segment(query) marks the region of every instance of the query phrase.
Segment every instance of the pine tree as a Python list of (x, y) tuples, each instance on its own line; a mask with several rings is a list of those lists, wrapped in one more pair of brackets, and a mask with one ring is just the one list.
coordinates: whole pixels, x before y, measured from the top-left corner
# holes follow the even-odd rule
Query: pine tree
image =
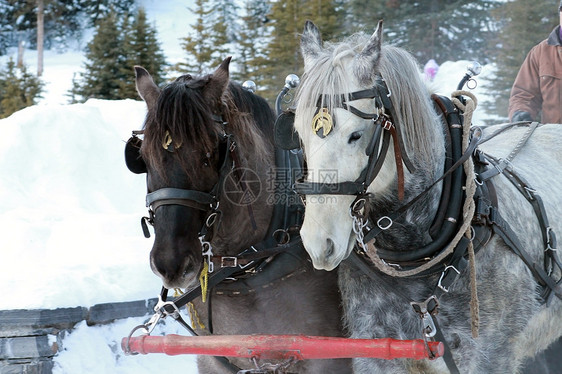
[(148, 23), (145, 9), (141, 6), (137, 11), (134, 19), (130, 25), (126, 23), (122, 25), (124, 33), (123, 50), (125, 57), (124, 63), (121, 70), (123, 75), (128, 78), (120, 82), (120, 87), (119, 96), (122, 98), (138, 98), (138, 94), (135, 86), (133, 66), (138, 65), (142, 66), (148, 70), (152, 76), (156, 84), (162, 84), (164, 79), (166, 63), (165, 58), (158, 41), (156, 29)]
[(181, 45), (187, 54), (186, 62), (177, 64), (174, 69), (181, 73), (200, 73), (212, 68), (213, 57), (212, 32), (207, 26), (210, 22), (210, 16), (211, 10), (206, 6), (207, 2), (204, 0), (195, 0), (195, 7), (189, 10), (197, 16), (196, 22), (192, 27), (192, 32), (187, 37), (183, 38)]
[(266, 98), (273, 102), (277, 94), (284, 84), (285, 78), (290, 73), (301, 74), (303, 65), (299, 47), (300, 39), (298, 35), (301, 33), (306, 20), (311, 20), (322, 28), (322, 35), (325, 40), (333, 39), (339, 35), (339, 28), (343, 23), (343, 14), (337, 11), (340, 7), (338, 1), (332, 0), (290, 0), (274, 2), (269, 16), (271, 20), (269, 31), (270, 42), (267, 47), (267, 58), (263, 60), (260, 69), (264, 76), (261, 93)]
[(266, 35), (267, 25), (269, 21), (268, 14), (270, 10), (270, 6), (267, 0), (246, 0), (244, 7), (244, 14), (241, 18), (241, 22), (237, 44), (239, 48), (234, 64), (238, 67), (238, 71), (233, 73), (233, 78), (239, 80), (253, 80), (259, 88), (264, 78), (264, 76), (259, 67), (263, 65), (266, 60), (266, 52), (265, 48), (268, 43), (268, 39)]
[(112, 100), (120, 99), (121, 82), (131, 78), (124, 74), (122, 68), (125, 62), (125, 57), (123, 54), (123, 39), (122, 30), (120, 24), (117, 20), (115, 14), (110, 14), (99, 20), (93, 40), (87, 45), (86, 57), (87, 61), (84, 65), (85, 72), (82, 74), (81, 79), (76, 80), (71, 93), (74, 98), (81, 97), (80, 101), (85, 101), (89, 98), (96, 98)]
[(390, 42), (406, 49), (413, 53), (422, 64), (432, 58), (441, 63), (447, 60), (476, 59), (483, 63), (489, 61), (490, 53), (486, 41), (493, 33), (490, 10), (498, 6), (499, 2), (492, 0), (429, 0), (425, 1), (411, 0), (391, 0), (383, 2), (375, 0), (352, 0), (349, 5), (350, 9), (346, 24), (354, 31), (367, 31), (374, 30), (377, 19), (384, 19), (385, 38)]
[(5, 0), (0, 0), (0, 55), (4, 55), (9, 47), (11, 46), (10, 40), (15, 32), (14, 24), (12, 21), (13, 19), (14, 7)]
[[(98, 20), (111, 12), (120, 17), (128, 14), (137, 0), (44, 0), (44, 36), (45, 48), (55, 47), (60, 50), (65, 50), (69, 42), (81, 37), (84, 27), (94, 26)], [(37, 12), (40, 1), (36, 0), (0, 0), (0, 56), (7, 47), (15, 46), (22, 39), (26, 41), (27, 45), (33, 47), (37, 46)]]
[(497, 68), (495, 76), (487, 86), (487, 90), (494, 99), (487, 104), (486, 108), (491, 112), (503, 117), (507, 117), (508, 103), (512, 86), (520, 67), (531, 48), (546, 38), (553, 29), (559, 23), (558, 14), (556, 8), (550, 1), (522, 0), (516, 0), (504, 4), (492, 13), (499, 23), (500, 31), (497, 37), (490, 42), (491, 49), (495, 51), (495, 61)]
[(212, 31), (211, 36), (211, 47), (213, 51), (213, 58), (211, 62), (213, 66), (217, 66), (226, 58), (229, 53), (229, 44), (238, 42), (238, 17), (239, 8), (235, 2), (230, 0), (211, 0), (210, 14), (209, 14), (211, 22), (209, 26)]
[(118, 18), (124, 17), (131, 13), (136, 0), (79, 0), (79, 8), (81, 12), (87, 16), (92, 26), (95, 26), (99, 20), (106, 17), (109, 13), (113, 13)]
[(5, 118), (17, 111), (35, 104), (36, 99), (40, 97), (43, 85), (41, 81), (33, 75), (28, 73), (25, 65), (17, 69), (13, 60), (9, 59), (6, 70), (3, 72), (0, 71), (0, 118)]

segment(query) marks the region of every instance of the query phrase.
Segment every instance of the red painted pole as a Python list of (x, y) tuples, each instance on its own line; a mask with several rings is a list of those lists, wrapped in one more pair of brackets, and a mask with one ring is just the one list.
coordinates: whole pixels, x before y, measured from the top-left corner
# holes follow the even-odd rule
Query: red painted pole
[(183, 336), (170, 334), (166, 336), (151, 336), (145, 335), (122, 340), (122, 348), (125, 352), (146, 354), (151, 353), (164, 353), (170, 355), (188, 354), (233, 357), (239, 357), (267, 359), (283, 359), (294, 358), (298, 360), (340, 358), (367, 357), (385, 359), (405, 358), (416, 359), (425, 359), (430, 357), (427, 348), (431, 350), (434, 357), (441, 357), (445, 350), (442, 342), (428, 342), (426, 347), (424, 340), (399, 340), (387, 338), (377, 339), (353, 339), (330, 337), (291, 335), (233, 335), (211, 336)]

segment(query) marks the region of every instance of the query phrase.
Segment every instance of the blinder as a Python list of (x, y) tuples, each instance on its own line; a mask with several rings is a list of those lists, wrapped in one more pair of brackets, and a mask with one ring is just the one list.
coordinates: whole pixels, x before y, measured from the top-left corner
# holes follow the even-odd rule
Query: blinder
[[(323, 183), (299, 181), (294, 185), (297, 192), (304, 195), (315, 194), (332, 194), (364, 196), (368, 187), (378, 174), (384, 162), (392, 138), (394, 139), (395, 155), (397, 163), (399, 184), (398, 189), (400, 198), (403, 193), (403, 177), (401, 171), (401, 165), (403, 161), (410, 172), (414, 169), (406, 155), (393, 120), (395, 116), (394, 109), (390, 100), (391, 94), (383, 78), (379, 76), (372, 88), (332, 97), (326, 94), (320, 95), (317, 101), (317, 111), (312, 123), (313, 131), (323, 139), (335, 125), (324, 103), (331, 99), (338, 101), (337, 107), (344, 109), (361, 118), (371, 120), (375, 127), (374, 132), (364, 153), (369, 157), (367, 165), (356, 180), (337, 183)], [(372, 113), (366, 113), (347, 103), (361, 99), (374, 99), (376, 111)], [(329, 131), (325, 131), (326, 121), (330, 124)], [(322, 126), (316, 122), (323, 121)], [(390, 111), (388, 115), (385, 110)], [(323, 118), (318, 118), (321, 114)]]
[[(220, 215), (218, 196), (220, 196), (222, 187), (229, 172), (235, 168), (237, 164), (235, 155), (236, 143), (231, 135), (226, 134), (222, 134), (219, 149), (219, 159), (221, 163), (219, 174), (219, 180), (209, 192), (176, 188), (161, 188), (146, 194), (146, 206), (148, 207), (149, 217), (142, 217), (141, 222), (141, 226), (145, 237), (150, 238), (150, 233), (148, 229), (148, 224), (153, 225), (154, 221), (155, 213), (159, 207), (169, 205), (178, 205), (200, 210), (206, 212), (206, 223), (200, 232), (207, 236), (208, 229), (215, 221), (217, 215)], [(143, 131), (133, 132), (133, 136), (128, 140), (125, 149), (125, 160), (128, 168), (133, 172), (138, 174), (147, 172), (145, 163), (139, 153), (142, 141), (137, 135)], [(163, 148), (170, 152), (173, 152), (168, 149), (163, 144)], [(210, 216), (214, 218), (210, 222)]]
[[(380, 115), (382, 109), (391, 105), (390, 98), (390, 94), (382, 78), (378, 78), (375, 86), (369, 89), (353, 92), (349, 94), (343, 94), (338, 97), (341, 104), (337, 106), (349, 111), (355, 115), (365, 119), (372, 119), (375, 123), (379, 122)], [(294, 127), (295, 113), (293, 108), (289, 108), (280, 114), (277, 119), (274, 126), (274, 141), (276, 146), (285, 150), (293, 150), (301, 147), (299, 136)], [(313, 130), (315, 134), (322, 138), (326, 137), (335, 127), (335, 117), (331, 115), (326, 107), (323, 103), (328, 99), (327, 95), (322, 95), (318, 98), (317, 105), (317, 109), (313, 118)], [(346, 103), (349, 101), (361, 100), (359, 99), (374, 98), (376, 102), (377, 113), (365, 113), (350, 105)], [(366, 150), (366, 155), (371, 155), (378, 146), (378, 141), (380, 136), (375, 135)], [(378, 86), (385, 87), (380, 93)]]
[(295, 113), (293, 109), (287, 109), (279, 115), (274, 125), (274, 141), (276, 146), (284, 150), (290, 150), (297, 149), (301, 147), (299, 136), (297, 132), (294, 127)]
[(140, 149), (142, 144), (142, 140), (133, 132), (133, 136), (127, 141), (124, 152), (126, 167), (132, 172), (136, 174), (142, 174), (147, 172), (147, 168), (145, 163), (140, 154)]

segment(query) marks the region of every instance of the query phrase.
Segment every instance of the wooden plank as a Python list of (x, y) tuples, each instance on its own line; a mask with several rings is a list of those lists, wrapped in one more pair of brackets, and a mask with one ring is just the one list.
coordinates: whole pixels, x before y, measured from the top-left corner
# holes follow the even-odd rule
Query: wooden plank
[(122, 319), (132, 317), (138, 317), (153, 313), (154, 304), (155, 306), (158, 299), (148, 299), (150, 300), (145, 300), (126, 302), (113, 303), (97, 304), (90, 308), (87, 323), (90, 325), (110, 323), (118, 319)]
[(35, 358), (42, 357), (51, 357), (55, 355), (57, 351), (57, 345), (49, 342), (49, 337), (45, 335), (40, 336), (23, 337), (5, 338), (0, 338), (0, 359), (6, 360), (7, 359)]
[(14, 360), (0, 361), (0, 374), (52, 374), (52, 371), (54, 364), (50, 359), (36, 359), (32, 360), (25, 361), (19, 360)]
[(42, 335), (54, 335), (61, 331), (60, 329), (53, 327), (42, 328), (38, 327), (24, 326), (6, 326), (0, 325), (0, 338), (7, 337), (37, 336)]
[(14, 327), (21, 328), (25, 327), (34, 328), (43, 328), (54, 327), (60, 329), (72, 328), (77, 323), (87, 318), (87, 308), (81, 307), (73, 308), (43, 309), (26, 310), (22, 309), (14, 310), (4, 310), (0, 311), (0, 322), (1, 330), (8, 330)]

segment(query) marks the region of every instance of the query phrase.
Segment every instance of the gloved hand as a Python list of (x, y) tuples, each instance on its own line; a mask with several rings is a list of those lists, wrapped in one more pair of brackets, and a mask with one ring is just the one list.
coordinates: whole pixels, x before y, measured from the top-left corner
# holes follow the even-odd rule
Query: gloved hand
[(523, 111), (516, 111), (513, 115), (511, 121), (511, 122), (515, 122), (528, 121), (532, 122), (533, 120), (530, 114), (530, 113)]

